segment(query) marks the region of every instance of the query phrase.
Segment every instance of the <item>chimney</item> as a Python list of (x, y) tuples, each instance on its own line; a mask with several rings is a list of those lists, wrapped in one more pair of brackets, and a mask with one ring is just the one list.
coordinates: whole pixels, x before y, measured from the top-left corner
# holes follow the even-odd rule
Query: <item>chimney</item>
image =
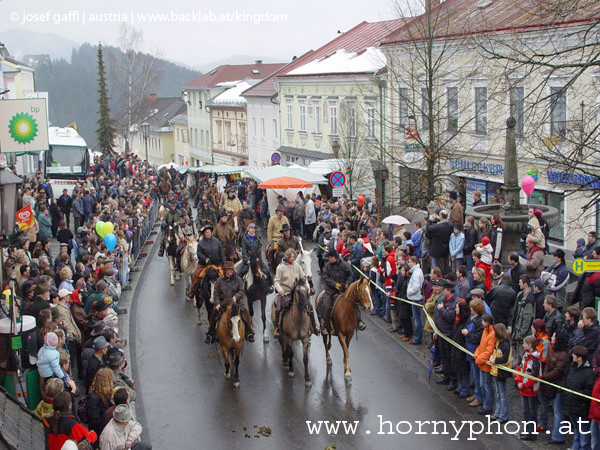
[(157, 97), (156, 98), (156, 93), (150, 93), (149, 96), (150, 101), (155, 101)]
[(255, 63), (258, 64), (262, 64), (262, 60), (255, 60)]

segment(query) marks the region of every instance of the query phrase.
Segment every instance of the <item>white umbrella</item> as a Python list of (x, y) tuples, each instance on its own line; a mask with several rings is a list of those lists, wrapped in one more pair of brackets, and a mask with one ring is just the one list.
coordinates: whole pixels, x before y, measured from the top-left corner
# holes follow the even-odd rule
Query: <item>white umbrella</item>
[(173, 162), (170, 162), (166, 164), (163, 164), (159, 166), (158, 167), (159, 170), (165, 168), (169, 169), (174, 168), (178, 168), (179, 166)]
[(388, 217), (387, 217), (382, 220), (382, 223), (386, 224), (403, 225), (408, 224), (411, 222), (409, 220), (402, 216), (398, 215), (393, 215)]

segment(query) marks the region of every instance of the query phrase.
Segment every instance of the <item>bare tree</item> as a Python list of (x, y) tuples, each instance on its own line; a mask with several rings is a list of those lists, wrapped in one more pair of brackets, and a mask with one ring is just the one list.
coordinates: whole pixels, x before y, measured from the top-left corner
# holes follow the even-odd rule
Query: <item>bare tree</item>
[(159, 55), (154, 51), (154, 54), (144, 53), (144, 43), (142, 31), (129, 26), (123, 22), (119, 28), (118, 49), (113, 48), (108, 52), (110, 69), (115, 85), (111, 88), (115, 98), (118, 102), (115, 113), (118, 132), (122, 134), (126, 141), (125, 150), (129, 151), (128, 135), (133, 125), (143, 120), (147, 105), (148, 94), (154, 89), (160, 77), (160, 73), (156, 70), (154, 64)]

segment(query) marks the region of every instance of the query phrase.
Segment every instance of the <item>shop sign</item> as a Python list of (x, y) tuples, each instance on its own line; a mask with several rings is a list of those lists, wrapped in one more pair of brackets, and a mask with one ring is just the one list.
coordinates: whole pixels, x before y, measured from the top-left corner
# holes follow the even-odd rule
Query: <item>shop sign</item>
[(503, 176), (503, 164), (495, 164), (454, 158), (450, 158), (449, 163), (450, 169), (455, 170), (465, 171), (475, 173), (481, 173), (489, 175)]
[(587, 188), (594, 189), (600, 189), (600, 180), (596, 177), (589, 175), (562, 172), (550, 171), (546, 171), (548, 182), (556, 184), (573, 185), (578, 185), (583, 186)]

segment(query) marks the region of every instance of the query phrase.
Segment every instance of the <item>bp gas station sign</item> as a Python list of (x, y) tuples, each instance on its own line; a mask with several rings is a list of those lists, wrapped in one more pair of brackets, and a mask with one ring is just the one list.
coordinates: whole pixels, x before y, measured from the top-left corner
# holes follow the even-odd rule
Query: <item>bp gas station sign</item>
[(28, 99), (0, 100), (0, 151), (4, 153), (30, 151), (41, 151), (48, 150), (48, 128), (46, 98)]

